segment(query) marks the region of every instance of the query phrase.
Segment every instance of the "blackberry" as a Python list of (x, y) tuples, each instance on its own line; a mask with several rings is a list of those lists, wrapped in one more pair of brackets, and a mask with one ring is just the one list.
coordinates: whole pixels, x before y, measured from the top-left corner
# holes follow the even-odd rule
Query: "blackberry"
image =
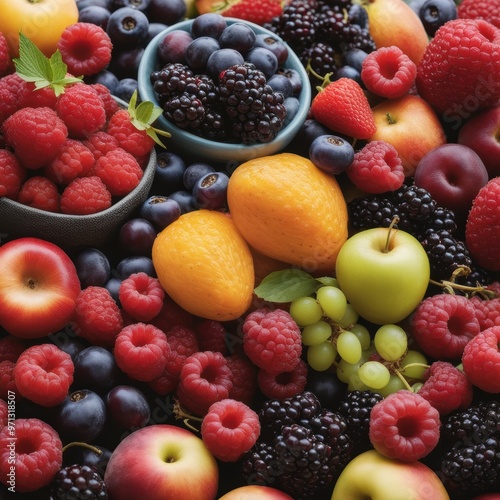
[(344, 32), (348, 22), (345, 15), (342, 7), (338, 5), (321, 4), (316, 14), (317, 30), (317, 39), (331, 42), (332, 40), (341, 41), (343, 40), (342, 34)]
[(454, 212), (451, 210), (443, 207), (437, 206), (433, 212), (425, 222), (422, 233), (419, 239), (424, 239), (432, 233), (444, 230), (448, 231), (451, 234), (455, 234), (457, 227), (456, 218)]
[(180, 63), (168, 63), (160, 71), (155, 71), (151, 74), (150, 78), (154, 91), (157, 93), (159, 102), (161, 106), (171, 97), (177, 94), (184, 92), (187, 85), (191, 80), (194, 75), (191, 69), (185, 65)]
[(223, 114), (217, 110), (211, 107), (207, 108), (204, 116), (199, 126), (192, 131), (207, 139), (222, 142), (228, 142), (228, 128)]
[(394, 217), (397, 213), (396, 208), (391, 200), (385, 197), (376, 195), (361, 197), (351, 200), (348, 204), (349, 219), (354, 229), (360, 230), (377, 227), (389, 227)]
[(345, 398), (340, 404), (338, 410), (341, 415), (346, 419), (347, 425), (347, 431), (355, 444), (357, 453), (372, 448), (369, 438), (369, 426), (371, 410), (373, 406), (383, 399), (381, 395), (368, 390), (363, 391), (355, 390), (347, 393)]
[(426, 189), (412, 185), (405, 188), (398, 190), (395, 194), (397, 200), (398, 212), (400, 214), (407, 214), (412, 219), (422, 221), (429, 219), (431, 217), (437, 206), (437, 202), (433, 199), (431, 194)]
[(203, 120), (205, 113), (205, 109), (203, 106), (201, 101), (195, 96), (186, 92), (185, 92), (177, 96), (171, 98), (163, 105), (163, 114), (165, 118), (178, 127), (184, 129), (189, 127), (192, 128), (198, 128)]
[(274, 445), (265, 441), (259, 440), (244, 457), (242, 464), (242, 472), (249, 484), (269, 485), (274, 483), (279, 475), (283, 472), (282, 467), (277, 458)]
[(218, 98), (218, 90), (213, 80), (208, 75), (197, 75), (192, 78), (190, 78), (186, 81), (185, 92), (199, 99), (204, 107), (206, 107), (217, 104)]
[(101, 477), (95, 468), (90, 466), (76, 464), (60, 469), (53, 480), (52, 484), (50, 500), (77, 500), (82, 499), (91, 500), (95, 499), (100, 500), (104, 500), (108, 498), (106, 487)]
[(308, 71), (313, 88), (317, 85), (321, 85), (326, 75), (335, 73), (337, 66), (337, 56), (335, 51), (332, 46), (322, 42), (316, 42), (304, 50), (300, 57), (301, 61)]

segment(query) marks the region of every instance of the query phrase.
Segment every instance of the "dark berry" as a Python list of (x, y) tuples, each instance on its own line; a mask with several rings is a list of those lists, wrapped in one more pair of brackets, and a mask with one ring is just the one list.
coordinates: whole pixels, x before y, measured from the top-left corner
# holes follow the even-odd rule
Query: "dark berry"
[(244, 62), (244, 56), (238, 51), (231, 48), (222, 48), (216, 51), (211, 54), (207, 62), (206, 70), (208, 75), (218, 80), (220, 73), (234, 65), (243, 64)]
[(119, 80), (114, 92), (114, 95), (119, 98), (128, 103), (133, 94), (138, 88), (138, 83), (136, 79), (128, 77), (129, 78), (123, 78)]
[(271, 51), (265, 48), (259, 47), (255, 47), (249, 51), (245, 58), (246, 62), (254, 65), (258, 70), (262, 71), (267, 79), (271, 78), (276, 72), (278, 68), (278, 60), (275, 54)]
[(193, 211), (197, 209), (192, 193), (188, 191), (184, 190), (175, 191), (169, 195), (169, 198), (176, 201), (179, 205), (181, 209), (182, 214)]
[(111, 268), (109, 260), (105, 254), (100, 250), (96, 248), (87, 248), (80, 251), (73, 259), (82, 289), (91, 286), (103, 286), (109, 280), (111, 272)]
[(198, 180), (208, 174), (216, 172), (215, 171), (214, 167), (206, 163), (200, 162), (196, 162), (188, 165), (184, 173), (183, 178), (183, 183), (185, 188), (189, 191), (191, 191)]
[(214, 13), (207, 13), (196, 17), (195, 17), (191, 26), (191, 33), (194, 39), (195, 38), (206, 36), (211, 37), (218, 40), (220, 36), (227, 26), (226, 18), (220, 14)]
[(254, 47), (262, 47), (267, 49), (274, 53), (277, 58), (279, 66), (282, 66), (287, 60), (289, 51), (287, 45), (278, 37), (274, 35), (265, 33), (256, 34), (256, 38), (255, 40)]
[(309, 156), (312, 162), (320, 169), (332, 175), (337, 175), (343, 172), (350, 166), (354, 159), (354, 150), (351, 144), (346, 140), (341, 137), (329, 134), (331, 135), (322, 135), (313, 140), (309, 149)]
[(198, 180), (194, 186), (192, 191), (194, 200), (198, 208), (213, 209), (218, 209), (225, 206), (227, 199), (227, 190), (229, 179), (225, 173), (221, 172), (215, 172), (207, 174)]
[(428, 36), (433, 37), (436, 31), (444, 24), (449, 21), (457, 18), (457, 8), (455, 2), (452, 0), (426, 0), (421, 6), (419, 12), (419, 16)]
[(143, 44), (143, 46), (147, 46), (148, 43), (154, 38), (168, 28), (168, 26), (162, 23), (156, 22), (150, 22), (149, 24), (148, 31), (148, 35), (146, 39)]
[(143, 218), (138, 217), (129, 220), (122, 225), (119, 232), (118, 238), (121, 248), (124, 248), (127, 253), (131, 255), (136, 255), (150, 257), (152, 249), (153, 243), (157, 235), (157, 231), (151, 222)]
[(94, 75), (87, 77), (85, 81), (90, 84), (99, 83), (107, 87), (111, 94), (116, 95), (114, 96), (119, 97), (115, 92), (117, 88), (119, 81), (118, 77), (110, 71), (105, 69)]
[(109, 417), (113, 424), (124, 430), (137, 429), (145, 426), (150, 419), (151, 411), (149, 404), (143, 392), (133, 386), (121, 385), (110, 390), (105, 398), (106, 406)]
[(160, 231), (179, 218), (181, 214), (181, 209), (178, 203), (169, 197), (153, 195), (146, 200), (140, 207), (140, 216), (148, 221), (159, 231)]
[(228, 48), (236, 50), (242, 54), (246, 54), (254, 46), (256, 35), (253, 29), (249, 25), (242, 22), (236, 22), (227, 26), (221, 34), (218, 40), (221, 47), (224, 48)]
[(122, 259), (118, 262), (116, 269), (117, 273), (117, 277), (123, 280), (127, 278), (132, 274), (143, 272), (147, 274), (152, 277), (156, 277), (156, 272), (151, 258), (144, 256), (130, 256)]
[(346, 385), (339, 380), (336, 374), (328, 371), (319, 372), (310, 368), (308, 372), (306, 390), (313, 392), (318, 399), (322, 407), (333, 409), (338, 407), (340, 401), (342, 401), (346, 393)]
[(97, 6), (90, 6), (83, 9), (79, 10), (78, 18), (78, 22), (89, 23), (99, 26), (104, 30), (106, 30), (107, 25), (111, 12), (107, 9), (103, 7)]
[(151, 0), (112, 0), (112, 10), (116, 10), (122, 7), (129, 7), (137, 9), (144, 12), (149, 6)]
[(155, 170), (155, 177), (154, 181), (157, 188), (166, 192), (174, 191), (183, 188), (183, 176), (186, 169), (186, 165), (185, 162), (181, 156), (175, 153), (168, 151), (162, 151), (157, 154), (157, 158)]
[(282, 94), (284, 99), (292, 96), (293, 92), (293, 88), (290, 79), (285, 76), (281, 74), (274, 74), (267, 80), (267, 84), (271, 87), (274, 92), (278, 92)]
[(221, 48), (217, 40), (211, 37), (204, 36), (202, 37), (196, 38), (186, 47), (185, 57), (186, 63), (194, 70), (204, 72), (207, 66), (208, 60), (211, 54)]
[(134, 48), (142, 44), (148, 35), (149, 20), (147, 16), (139, 10), (129, 7), (122, 7), (112, 12), (108, 20), (106, 30), (113, 43), (114, 48), (121, 50), (130, 49)]
[(51, 493), (50, 500), (106, 500), (108, 497), (107, 490), (102, 477), (95, 468), (87, 465), (73, 464), (58, 471), (51, 484)]
[(136, 79), (139, 65), (144, 55), (144, 47), (138, 47), (121, 50), (117, 50), (114, 52), (112, 60), (109, 66), (109, 69), (114, 72), (119, 79), (131, 78)]
[(103, 477), (112, 452), (104, 446), (92, 444), (92, 448), (85, 446), (81, 446), (77, 445), (68, 447), (65, 451), (63, 457), (63, 466), (69, 466), (76, 464), (84, 465), (95, 468), (102, 478)]
[(162, 23), (171, 26), (182, 20), (185, 16), (187, 11), (187, 6), (185, 0), (150, 0), (149, 6), (147, 12), (148, 17), (156, 22)]
[(192, 41), (192, 37), (188, 32), (181, 30), (174, 30), (165, 35), (158, 45), (157, 50), (158, 57), (161, 62), (165, 64), (168, 63), (185, 63), (185, 54), (187, 47)]

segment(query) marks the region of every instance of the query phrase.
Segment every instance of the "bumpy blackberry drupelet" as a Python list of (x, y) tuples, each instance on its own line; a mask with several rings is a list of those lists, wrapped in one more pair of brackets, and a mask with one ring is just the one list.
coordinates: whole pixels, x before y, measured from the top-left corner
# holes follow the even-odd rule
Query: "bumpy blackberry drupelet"
[(157, 94), (160, 105), (163, 106), (167, 100), (174, 96), (184, 92), (188, 83), (191, 82), (194, 75), (191, 69), (185, 65), (180, 63), (168, 63), (161, 69), (152, 73), (150, 79), (154, 90)]
[(50, 500), (106, 500), (108, 497), (107, 490), (103, 480), (95, 468), (85, 465), (74, 464), (70, 466), (63, 468), (57, 473), (53, 481)]

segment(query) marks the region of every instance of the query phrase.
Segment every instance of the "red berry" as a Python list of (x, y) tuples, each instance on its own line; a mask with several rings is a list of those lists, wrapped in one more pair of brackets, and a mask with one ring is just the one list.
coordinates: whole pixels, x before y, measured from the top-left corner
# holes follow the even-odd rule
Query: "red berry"
[(463, 19), (483, 19), (489, 22), (498, 28), (500, 28), (500, 0), (462, 0), (457, 7), (457, 17)]
[(240, 0), (230, 4), (224, 4), (227, 5), (226, 10), (221, 11), (221, 14), (226, 17), (233, 17), (238, 19), (242, 19), (261, 25), (272, 21), (273, 17), (279, 17), (283, 9), (281, 0)]
[(158, 377), (163, 373), (169, 357), (170, 349), (165, 333), (152, 325), (143, 323), (137, 323), (125, 326), (115, 339), (114, 353), (118, 367), (130, 377), (136, 380), (148, 382)]
[(6, 400), (7, 400), (9, 393), (19, 394), (15, 383), (14, 374), (15, 362), (5, 360), (0, 362), (0, 398)]
[(0, 430), (0, 480), (4, 485), (8, 485), (9, 473), (11, 469), (10, 450), (9, 446), (12, 442), (12, 429), (13, 429), (16, 446), (15, 483), (15, 491), (20, 493), (27, 492), (34, 492), (50, 484), (55, 475), (62, 466), (62, 443), (56, 431), (49, 425), (41, 420), (34, 418), (19, 418), (14, 421), (12, 427), (6, 426)]
[(154, 278), (143, 272), (139, 272), (131, 275), (121, 282), (119, 290), (119, 298), (121, 306), (130, 316), (138, 321), (147, 322), (159, 314), (162, 308), (165, 293), (157, 278)]
[(52, 181), (45, 177), (41, 176), (33, 176), (24, 182), (19, 192), (17, 199), (18, 202), (31, 207), (47, 211), (56, 213), (60, 211), (60, 197), (57, 186)]
[(74, 215), (86, 215), (100, 212), (110, 207), (112, 203), (112, 199), (111, 194), (106, 186), (98, 176), (89, 176), (91, 177), (78, 178), (71, 182), (64, 190), (61, 196), (60, 203), (62, 213)]
[(244, 403), (231, 399), (224, 399), (212, 404), (203, 419), (201, 427), (201, 436), (204, 443), (212, 454), (218, 459), (224, 462), (235, 462), (251, 449), (256, 442), (260, 434), (260, 422), (257, 413)]
[(277, 374), (287, 371), (292, 371), (299, 362), (302, 351), (301, 333), (299, 327), (287, 311), (280, 309), (271, 310), (264, 308), (255, 311), (247, 315), (244, 321), (242, 329), (243, 333), (243, 343), (244, 351), (251, 361), (260, 368), (272, 374)]
[(229, 394), (230, 398), (237, 400), (249, 405), (251, 404), (257, 392), (258, 386), (257, 375), (258, 371), (255, 365), (242, 353), (241, 354), (236, 351), (226, 358), (227, 362), (233, 376), (233, 386)]
[(21, 88), (19, 98), (18, 108), (31, 107), (35, 108), (40, 107), (46, 107), (54, 109), (57, 101), (57, 97), (53, 89), (49, 87), (44, 87), (37, 89), (34, 83), (30, 82), (25, 82), (25, 85)]
[(500, 353), (499, 349), (500, 341), (500, 326), (494, 326), (481, 332), (472, 339), (465, 347), (462, 359), (464, 372), (475, 386), (486, 392), (495, 393), (500, 393)]
[(427, 456), (438, 444), (441, 424), (438, 411), (428, 401), (418, 394), (404, 389), (391, 394), (374, 405), (370, 413), (369, 437), (372, 444), (378, 452), (389, 458), (409, 462), (413, 462)]
[(63, 62), (67, 65), (68, 72), (76, 76), (82, 75), (86, 76), (95, 74), (106, 68), (111, 61), (113, 45), (109, 36), (101, 27), (95, 24), (82, 22), (80, 22), (67, 26), (63, 31), (58, 42), (57, 47), (61, 54)]
[(17, 198), (20, 188), (26, 177), (26, 171), (13, 153), (5, 149), (0, 149), (0, 197), (6, 197), (13, 200)]
[(0, 79), (0, 126), (10, 116), (19, 109), (19, 99), (26, 82), (16, 73), (12, 73)]
[(99, 83), (95, 83), (90, 85), (97, 93), (101, 98), (103, 102), (106, 114), (108, 121), (120, 108), (116, 100), (111, 93), (109, 89), (104, 85)]
[(308, 366), (301, 358), (297, 366), (291, 371), (277, 374), (271, 373), (262, 369), (258, 371), (258, 385), (262, 393), (268, 398), (282, 400), (296, 395), (304, 391), (307, 381)]
[(9, 420), (9, 408), (7, 403), (5, 399), (0, 399), (0, 431), (2, 430), (4, 426), (6, 426)]
[(53, 344), (42, 344), (27, 348), (18, 358), (14, 371), (14, 378), (17, 388), (22, 396), (40, 405), (50, 407), (62, 403), (68, 394), (69, 388), (73, 381), (74, 366), (71, 356)]
[(10, 56), (9, 49), (5, 36), (0, 31), (0, 78), (8, 73), (9, 73), (12, 68), (12, 60)]
[(480, 330), (482, 331), (493, 326), (500, 326), (500, 297), (496, 297), (491, 299), (483, 299), (477, 296), (471, 297), (471, 302), (474, 306), (477, 318), (480, 326)]
[(215, 320), (202, 319), (195, 324), (195, 331), (198, 337), (200, 348), (200, 350), (215, 351), (220, 352), (224, 355), (226, 355), (228, 350), (226, 339), (226, 329), (223, 323)]
[(169, 296), (165, 293), (162, 309), (158, 315), (150, 321), (157, 327), (166, 332), (173, 327), (179, 325), (185, 326), (189, 328), (194, 328), (195, 320), (195, 316), (185, 310), (180, 306)]
[(91, 134), (87, 139), (83, 141), (83, 144), (87, 146), (93, 154), (95, 160), (97, 160), (108, 152), (115, 149), (119, 148), (119, 144), (116, 138), (103, 131), (98, 131)]
[(353, 161), (346, 171), (347, 174), (352, 183), (359, 189), (368, 193), (378, 194), (399, 189), (403, 184), (405, 179), (405, 175), (402, 161), (396, 149), (390, 144), (382, 140), (368, 142), (362, 149), (355, 153)]
[(26, 346), (24, 344), (20, 339), (12, 335), (8, 334), (0, 338), (0, 362), (6, 360), (16, 362), (18, 358), (24, 351)]
[(428, 297), (421, 302), (410, 318), (410, 330), (411, 334), (426, 355), (438, 359), (459, 360), (467, 343), (480, 332), (480, 327), (476, 316), (474, 307), (468, 298), (464, 296), (445, 294), (439, 294)]

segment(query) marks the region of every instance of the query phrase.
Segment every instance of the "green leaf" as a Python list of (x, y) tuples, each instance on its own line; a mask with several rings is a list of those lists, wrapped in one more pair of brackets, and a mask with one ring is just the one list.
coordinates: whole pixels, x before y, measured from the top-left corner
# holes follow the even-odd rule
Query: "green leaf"
[(320, 282), (308, 273), (299, 269), (292, 268), (273, 272), (266, 276), (254, 290), (255, 294), (259, 297), (267, 301), (281, 303), (290, 302), (298, 298), (311, 295), (318, 287)]

